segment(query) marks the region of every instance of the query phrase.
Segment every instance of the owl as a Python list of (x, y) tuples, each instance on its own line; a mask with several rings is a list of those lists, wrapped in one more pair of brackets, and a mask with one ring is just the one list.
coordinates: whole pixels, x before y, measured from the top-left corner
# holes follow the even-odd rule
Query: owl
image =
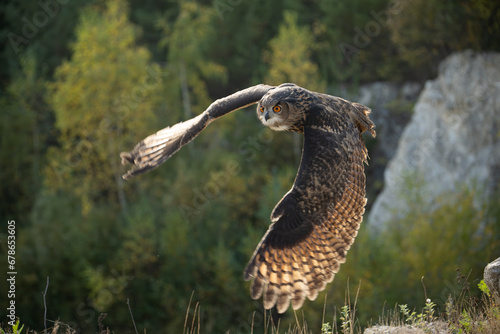
[(210, 123), (228, 113), (257, 103), (257, 118), (266, 126), (275, 131), (291, 131), (303, 134), (303, 147), (301, 160), (297, 174), (291, 188), (276, 205), (270, 216), (271, 224), (253, 253), (244, 271), (244, 279), (252, 281), (250, 291), (251, 297), (255, 299), (262, 297), (266, 310), (276, 306), (278, 313), (285, 313), (291, 303), (294, 310), (299, 309), (306, 299), (314, 300), (339, 270), (340, 265), (346, 261), (346, 255), (358, 232), (366, 205), (364, 164), (369, 156), (361, 134), (366, 131), (375, 136), (374, 124), (369, 118), (370, 109), (358, 103), (353, 103), (338, 97), (311, 91), (291, 83), (286, 83), (279, 86), (259, 85), (248, 88), (214, 102), (201, 114), (189, 120), (163, 129), (139, 142), (132, 151), (121, 153), (122, 163), (131, 163), (136, 166), (122, 177), (127, 179), (155, 168), (164, 162), (182, 147), (195, 138)]

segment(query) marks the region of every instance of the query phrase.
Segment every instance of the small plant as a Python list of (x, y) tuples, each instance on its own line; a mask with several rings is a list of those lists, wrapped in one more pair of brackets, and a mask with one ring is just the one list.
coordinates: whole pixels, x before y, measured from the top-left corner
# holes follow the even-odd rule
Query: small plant
[[(18, 318), (16, 322), (13, 326), (12, 324), (12, 333), (15, 334), (21, 334), (22, 331), (24, 327), (24, 325), (20, 326), (22, 327), (20, 328), (19, 329), (20, 321)], [(2, 334), (6, 334), (6, 332), (2, 329), (0, 329), (1, 333)]]
[(408, 308), (407, 304), (402, 304), (404, 305), (399, 305), (400, 311), (402, 314), (404, 318), (405, 322), (411, 325), (415, 322), (416, 314), (416, 312), (414, 311), (410, 313), (410, 311)]
[(426, 324), (435, 320), (437, 318), (434, 316), (436, 304), (429, 299), (427, 299), (424, 307), (422, 313), (418, 314), (415, 311), (411, 312), (406, 304), (402, 305), (399, 305), (400, 311), (404, 317), (405, 321), (408, 325), (417, 327), (424, 328)]
[(323, 323), (321, 330), (321, 334), (332, 334), (333, 332), (332, 333), (332, 328), (330, 324), (331, 323)]
[(437, 319), (436, 318), (434, 315), (435, 310), (434, 309), (436, 305), (435, 303), (431, 301), (432, 300), (428, 298), (426, 301), (426, 304), (423, 310), (423, 313), (425, 313), (425, 315), (427, 322), (431, 322)]
[(341, 316), (340, 318), (342, 322), (341, 326), (342, 330), (342, 333), (348, 333), (350, 332), (351, 324), (350, 310), (348, 305), (344, 305), (341, 309)]
[(488, 287), (484, 281), (485, 280), (481, 280), (479, 284), (478, 283), (478, 288), (479, 288), (481, 292), (483, 292), (486, 296), (491, 297), (491, 295)]
[[(478, 299), (471, 296), (466, 296), (463, 289), (458, 297), (455, 302), (450, 296), (446, 305), (446, 311), (451, 332), (459, 334), (495, 334), (500, 332), (500, 314), (499, 309), (492, 298), (489, 290), (483, 280), (477, 285), (483, 294), (481, 305)], [(466, 283), (464, 278), (457, 270), (459, 282)], [(466, 287), (465, 291), (468, 292), (469, 284), (462, 284)]]
[(455, 302), (451, 295), (449, 295), (447, 300), (445, 304), (445, 310), (448, 321), (452, 323), (455, 322), (458, 317), (458, 314)]
[(463, 310), (460, 317), (459, 321), (460, 327), (461, 325), (460, 332), (462, 332), (462, 330), (466, 333), (467, 333), (471, 332), (472, 328), (473, 321), (472, 321), (471, 317), (466, 310)]

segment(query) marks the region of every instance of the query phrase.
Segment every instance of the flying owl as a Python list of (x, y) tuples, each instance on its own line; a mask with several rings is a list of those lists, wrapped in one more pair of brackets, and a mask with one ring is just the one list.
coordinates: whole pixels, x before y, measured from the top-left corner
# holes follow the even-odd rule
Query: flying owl
[(361, 133), (368, 131), (375, 137), (374, 124), (369, 118), (370, 109), (358, 103), (353, 103), (338, 97), (310, 91), (289, 82), (279, 86), (259, 85), (248, 88), (214, 102), (201, 114), (189, 120), (161, 130), (138, 143), (131, 152), (121, 152), (122, 163), (131, 163), (136, 166), (122, 177), (126, 179), (156, 168), (193, 139), (214, 120), (230, 112), (257, 103), (257, 116), (264, 125), (276, 131), (293, 131), (303, 134), (304, 140), (300, 165), (293, 185), (271, 212), (271, 224), (255, 250), (244, 272), (244, 280), (253, 280), (251, 286), (251, 297), (257, 299), (262, 296), (265, 309), (269, 309), (276, 305), (279, 313), (285, 312), (291, 303), (294, 310), (301, 308), (306, 297), (313, 301), (339, 270), (340, 264), (345, 262), (347, 253), (355, 238), (361, 223), (366, 203), (364, 165), (368, 155)]

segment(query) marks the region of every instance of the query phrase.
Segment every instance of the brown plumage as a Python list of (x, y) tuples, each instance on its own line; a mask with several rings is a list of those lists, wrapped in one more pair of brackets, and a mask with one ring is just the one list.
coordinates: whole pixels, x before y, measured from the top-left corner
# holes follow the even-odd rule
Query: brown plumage
[(130, 162), (136, 165), (135, 169), (124, 175), (125, 179), (155, 168), (166, 160), (179, 149), (197, 136), (210, 122), (232, 111), (258, 102), (257, 115), (263, 124), (276, 131), (293, 131), (305, 134), (301, 163), (294, 183), (291, 189), (276, 206), (271, 215), (271, 225), (254, 252), (244, 272), (244, 279), (253, 281), (251, 287), (251, 296), (255, 299), (263, 297), (264, 307), (268, 309), (276, 305), (279, 313), (285, 312), (291, 303), (294, 309), (301, 308), (306, 297), (312, 300), (332, 281), (355, 238), (361, 223), (365, 205), (365, 179), (363, 163), (367, 161), (367, 151), (361, 136), (361, 132), (368, 131), (375, 137), (374, 125), (369, 118), (369, 108), (334, 96), (312, 92), (293, 84), (283, 84), (277, 87), (262, 85), (254, 86), (214, 102), (205, 112), (190, 120), (162, 130), (138, 143), (132, 152), (121, 154), (122, 162)]

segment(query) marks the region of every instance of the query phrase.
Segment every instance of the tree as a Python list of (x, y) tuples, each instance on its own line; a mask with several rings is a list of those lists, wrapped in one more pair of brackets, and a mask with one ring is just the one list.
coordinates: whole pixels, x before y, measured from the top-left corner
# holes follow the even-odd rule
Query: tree
[(311, 59), (314, 43), (314, 37), (308, 28), (297, 26), (297, 13), (285, 12), (284, 17), (284, 22), (280, 27), (278, 35), (269, 42), (270, 51), (264, 55), (269, 65), (269, 71), (264, 83), (275, 85), (287, 82), (292, 82), (298, 85), (314, 91), (324, 92), (325, 88), (325, 83), (322, 79), (319, 72), (318, 67)]
[(177, 110), (184, 110), (184, 120), (203, 111), (211, 102), (206, 85), (207, 81), (214, 80), (224, 81), (226, 77), (226, 67), (208, 59), (207, 55), (211, 44), (215, 42), (216, 34), (214, 28), (215, 10), (190, 1), (182, 1), (180, 4), (179, 13), (174, 23), (170, 24), (164, 20), (160, 23), (164, 29), (164, 37), (161, 42), (169, 50), (167, 59), (172, 76), (168, 77), (168, 85), (172, 87), (167, 92), (166, 98), (173, 103), (177, 101), (182, 101), (182, 105)]
[[(133, 236), (133, 229), (144, 227), (128, 225), (126, 197), (133, 198), (131, 186), (125, 187), (120, 179), (124, 169), (119, 167), (119, 152), (133, 145), (135, 141), (151, 132), (157, 94), (163, 83), (162, 70), (151, 62), (148, 50), (135, 45), (139, 30), (128, 21), (128, 6), (123, 0), (109, 0), (104, 7), (94, 6), (83, 11), (76, 32), (76, 41), (72, 46), (73, 56), (56, 69), (54, 82), (47, 85), (49, 92), (47, 101), (54, 111), (56, 127), (59, 135), (58, 144), (50, 148), (47, 154), (48, 163), (44, 173), (45, 183), (37, 193), (30, 224), (19, 235), (18, 243), (20, 251), (17, 258), (20, 269), (33, 270), (33, 274), (19, 279), (18, 284), (23, 291), (32, 291), (19, 299), (19, 310), (29, 325), (40, 326), (36, 319), (31, 318), (41, 307), (41, 300), (32, 298), (46, 276), (50, 276), (50, 288), (47, 296), (50, 312), (64, 321), (76, 321), (84, 332), (91, 329), (96, 319), (85, 318), (87, 314), (94, 315), (104, 308), (103, 295), (108, 304), (120, 299), (126, 284), (130, 284), (131, 278), (117, 266), (116, 255), (119, 249), (125, 248), (120, 233), (124, 233), (126, 241)], [(137, 207), (130, 205), (129, 211), (134, 212)], [(26, 74), (28, 84), (31, 77)], [(131, 220), (132, 224), (141, 220)]]
[(60, 147), (52, 148), (49, 152), (50, 165), (47, 169), (47, 185), (50, 189), (68, 191), (81, 199), (83, 213), (91, 211), (92, 203), (105, 199), (112, 203), (120, 203), (121, 209), (125, 209), (125, 198), (118, 158), (119, 152), (130, 145), (132, 140), (146, 135), (154, 118), (154, 100), (150, 98), (160, 86), (163, 79), (160, 68), (150, 63), (150, 55), (147, 49), (134, 45), (139, 30), (128, 21), (128, 5), (122, 0), (109, 0), (104, 10), (89, 9), (84, 12), (76, 32), (77, 40), (72, 46), (73, 54), (70, 60), (58, 67), (55, 74), (56, 81), (50, 85), (51, 94), (48, 100), (56, 115), (56, 126), (60, 132)]
[(421, 78), (425, 79), (435, 74), (440, 61), (453, 52), (466, 49), (481, 50), (500, 50), (500, 6), (497, 2), (482, 0), (468, 0), (456, 1), (452, 0), (438, 1), (415, 0), (401, 3), (401, 7), (390, 23), (391, 39), (398, 48), (400, 56), (413, 67), (413, 71)]
[(381, 80), (398, 80), (404, 77), (404, 62), (400, 61), (397, 53), (397, 49), (391, 41), (388, 26), (395, 14), (388, 5), (390, 2), (386, 0), (360, 0), (356, 1), (340, 0), (333, 2), (326, 0), (320, 0), (318, 4), (321, 10), (321, 19), (315, 22), (313, 31), (316, 38), (316, 55), (323, 76), (330, 86), (346, 83), (356, 86), (360, 83)]
[(440, 61), (454, 50), (459, 50), (463, 48), (464, 38), (457, 38), (457, 36), (463, 36), (465, 32), (465, 25), (456, 23), (465, 21), (464, 12), (458, 3), (452, 0), (442, 1), (431, 1), (417, 0), (402, 3), (399, 14), (395, 16), (390, 25), (392, 38), (393, 43), (398, 46), (399, 52), (402, 58), (406, 60), (412, 67), (422, 74), (424, 79), (430, 74), (434, 74)]
[(6, 90), (5, 94), (0, 97), (1, 112), (0, 117), (1, 130), (0, 151), (0, 160), (2, 164), (2, 172), (0, 178), (0, 182), (5, 189), (0, 196), (0, 215), (7, 217), (16, 217), (19, 221), (18, 226), (26, 226), (29, 219), (29, 213), (35, 200), (35, 196), (41, 185), (40, 173), (43, 168), (47, 142), (53, 140), (52, 125), (53, 121), (52, 116), (43, 100), (43, 96), (46, 91), (45, 82), (39, 78), (37, 71), (37, 60), (31, 51), (21, 56), (21, 71), (15, 75)]

